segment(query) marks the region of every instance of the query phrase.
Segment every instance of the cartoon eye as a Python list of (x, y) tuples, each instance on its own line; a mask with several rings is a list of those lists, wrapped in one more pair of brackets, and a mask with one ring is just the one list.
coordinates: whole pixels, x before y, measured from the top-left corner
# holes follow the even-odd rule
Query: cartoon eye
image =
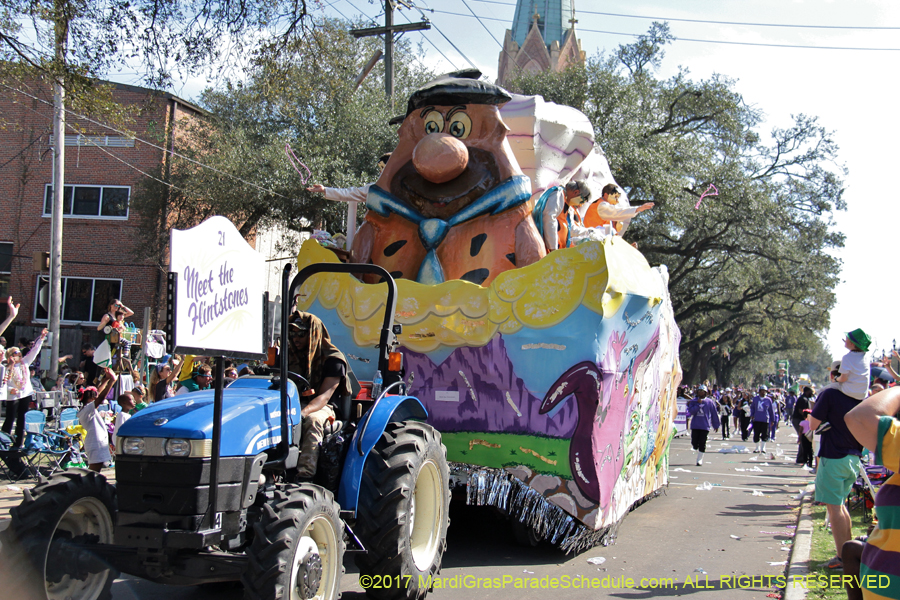
[(424, 125), (426, 134), (438, 133), (442, 131), (444, 127), (444, 120), (442, 115), (440, 112), (432, 110), (425, 115), (425, 125)]
[(456, 112), (451, 116), (448, 129), (448, 132), (455, 137), (461, 139), (466, 139), (472, 130), (472, 122), (470, 117), (464, 112)]

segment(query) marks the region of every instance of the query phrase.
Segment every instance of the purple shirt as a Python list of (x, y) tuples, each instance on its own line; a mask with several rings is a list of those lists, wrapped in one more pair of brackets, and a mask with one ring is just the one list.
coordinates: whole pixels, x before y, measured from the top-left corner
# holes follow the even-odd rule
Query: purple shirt
[(818, 456), (826, 458), (843, 458), (849, 455), (860, 456), (862, 447), (850, 432), (845, 423), (844, 418), (847, 413), (862, 402), (844, 394), (841, 390), (834, 388), (822, 390), (817, 398), (812, 410), (812, 416), (820, 421), (829, 423), (832, 427), (822, 434)]
[(720, 428), (720, 423), (717, 406), (711, 399), (707, 397), (702, 400), (694, 399), (688, 402), (688, 413), (691, 417), (691, 429), (714, 430)]
[(786, 399), (785, 404), (785, 416), (792, 415), (793, 413), (793, 409), (795, 405), (797, 400), (797, 396), (793, 393), (789, 393)]
[(773, 401), (765, 395), (764, 397), (754, 396), (752, 403), (752, 420), (755, 422), (763, 422), (770, 423), (777, 422), (777, 417), (773, 405)]

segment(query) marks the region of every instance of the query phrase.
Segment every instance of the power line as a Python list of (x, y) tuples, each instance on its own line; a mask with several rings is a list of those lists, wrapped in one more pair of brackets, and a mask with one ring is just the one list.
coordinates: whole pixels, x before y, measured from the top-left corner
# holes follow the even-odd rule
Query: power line
[[(466, 2), (466, 0), (461, 0), (466, 7), (479, 22), (506, 55), (510, 62), (510, 66), (514, 68), (518, 66), (515, 59), (504, 46), (493, 34), (487, 27), (482, 20), (482, 18), (478, 16)], [(507, 21), (497, 18), (485, 17), (489, 20), (501, 21), (505, 23)], [(524, 47), (520, 49), (525, 52), (530, 59), (535, 60), (528, 52)], [(458, 16), (469, 16), (455, 13), (445, 13), (448, 14), (455, 14)], [(433, 11), (436, 12), (447, 12), (445, 11)]]
[[(269, 194), (288, 200), (292, 199), (254, 183), (245, 180), (237, 176), (208, 165), (169, 149), (132, 135), (109, 125), (101, 123), (88, 117), (75, 112), (67, 108), (66, 112), (78, 118), (136, 140), (151, 147), (155, 148), (173, 156), (181, 158), (196, 165), (210, 170), (219, 174), (230, 178)], [(16, 88), (0, 83), (1, 86), (52, 107), (50, 102), (34, 96)]]
[[(708, 24), (784, 28), (834, 29), (839, 30), (900, 30), (900, 27), (878, 26), (847, 26), (825, 25), (793, 24), (767, 23), (738, 22), (726, 21), (649, 16), (602, 12), (579, 9), (575, 13), (649, 20), (682, 22)], [(515, 3), (502, 2), (495, 0), (471, 0), (475, 2), (513, 7)]]
[[(454, 44), (452, 40), (446, 36), (442, 30), (432, 21), (431, 26), (435, 28), (433, 29), (442, 35), (440, 36), (443, 37), (459, 54), (473, 69), (478, 69), (475, 65), (456, 44)], [(456, 69), (456, 64), (455, 66), (452, 61), (450, 64)], [(424, 36), (425, 34), (421, 34)]]
[[(823, 46), (767, 43), (757, 42), (745, 42), (688, 38), (673, 36), (674, 41), (715, 44), (751, 46), (758, 47), (788, 48), (795, 49), (839, 50), (852, 51), (900, 51), (900, 48), (843, 47), (835, 46)], [(487, 20), (508, 23), (508, 20), (490, 17), (480, 17), (474, 14), (470, 15), (438, 10), (434, 12), (460, 17), (475, 18), (487, 29), (482, 20)], [(636, 38), (641, 37), (645, 34), (636, 34), (581, 28), (577, 28), (580, 33), (595, 33)], [(492, 38), (497, 41), (495, 37), (491, 34)], [(466, 4), (467, 8), (472, 9)]]
[[(887, 52), (900, 51), (900, 48), (882, 48), (860, 47), (824, 46), (805, 45), (745, 42), (718, 40), (707, 40), (678, 37), (674, 37), (675, 41), (729, 45), (798, 49), (832, 50), (853, 51), (883, 51)], [(628, 35), (626, 34), (612, 33), (613, 35)], [(595, 31), (583, 29), (579, 31)], [(610, 33), (612, 32), (597, 32), (595, 33)]]
[[(145, 172), (136, 166), (128, 162), (112, 153), (98, 144), (94, 143), (87, 139), (89, 146), (94, 147), (116, 160), (120, 162), (144, 176), (154, 180), (162, 184), (181, 191), (188, 191), (171, 183), (162, 180)], [(66, 127), (77, 134), (81, 134), (75, 126), (67, 122)], [(38, 115), (42, 114), (35, 109), (22, 105), (23, 108)], [(43, 137), (43, 134), (34, 139), (30, 145), (23, 149), (23, 152), (35, 142)]]
[[(349, 5), (355, 9), (358, 13), (367, 18), (374, 24), (377, 24), (375, 17), (371, 17), (365, 13), (357, 7), (349, 0), (345, 0)], [(348, 22), (352, 22), (351, 20), (344, 17)], [(338, 11), (342, 16), (344, 15)], [(331, 6), (333, 7), (333, 3)]]
[[(449, 44), (458, 52), (473, 69), (478, 69), (475, 65), (463, 51), (447, 37), (441, 29), (432, 21), (431, 25), (447, 42)], [(417, 10), (424, 20), (425, 16), (425, 10), (429, 10), (433, 13), (435, 10), (427, 7), (423, 10), (417, 6), (412, 6)], [(448, 57), (447, 61), (452, 65), (455, 70), (457, 67)], [(424, 38), (425, 34), (423, 31), (422, 35)], [(443, 58), (447, 58), (446, 56)], [(434, 44), (431, 45), (434, 46)], [(434, 47), (437, 48), (437, 46)], [(443, 55), (443, 53), (440, 54)]]
[(44, 134), (42, 133), (35, 137), (30, 143), (17, 153), (11, 158), (0, 166), (0, 170), (1, 169), (8, 165), (20, 156), (26, 151), (34, 144), (42, 138)]
[[(441, 49), (436, 46), (433, 41), (425, 35), (424, 31), (419, 32), (426, 41), (455, 69), (457, 69), (455, 63), (446, 56)], [(431, 24), (434, 29), (438, 31), (451, 46), (471, 65), (475, 68), (475, 67), (465, 54), (464, 55), (448, 37), (432, 22)], [(361, 11), (353, 4), (348, 0), (344, 0), (365, 16), (369, 17)], [(412, 22), (402, 11), (398, 11), (398, 13), (403, 15), (407, 22)], [(424, 18), (424, 14), (421, 8), (414, 6)], [(372, 18), (371, 19), (374, 23), (376, 19)]]
[(334, 0), (323, 6), (323, 9), (328, 8), (334, 8), (334, 10), (340, 14), (345, 20), (350, 21), (350, 19), (343, 14), (340, 10), (333, 6), (341, 0)]
[[(434, 42), (427, 37), (423, 31), (419, 32), (426, 41), (452, 66), (454, 70), (458, 70), (458, 68), (454, 62), (446, 56), (442, 50), (440, 50)], [(472, 63), (465, 54), (463, 54), (443, 32), (432, 22), (431, 25), (467, 62), (475, 68)], [(407, 17), (406, 21), (411, 22)]]
[[(486, 26), (481, 19), (468, 4), (466, 0), (462, 0), (462, 2), (466, 7), (479, 22), (482, 26), (500, 47), (503, 48), (502, 44), (493, 34)], [(438, 12), (443, 12), (441, 11), (435, 11)], [(500, 20), (499, 18), (495, 20)], [(513, 58), (510, 56), (511, 60)]]

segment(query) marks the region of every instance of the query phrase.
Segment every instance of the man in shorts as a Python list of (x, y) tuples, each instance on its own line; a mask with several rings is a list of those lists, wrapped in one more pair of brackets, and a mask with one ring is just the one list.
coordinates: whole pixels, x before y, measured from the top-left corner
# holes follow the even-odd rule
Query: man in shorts
[(831, 524), (837, 555), (828, 562), (828, 569), (842, 568), (841, 551), (844, 543), (851, 539), (851, 520), (844, 503), (859, 473), (860, 465), (861, 445), (850, 432), (845, 423), (844, 416), (861, 402), (848, 396), (836, 388), (827, 388), (821, 392), (817, 398), (809, 419), (811, 428), (816, 430), (822, 422), (831, 425), (821, 433), (815, 488), (815, 500), (825, 504)]

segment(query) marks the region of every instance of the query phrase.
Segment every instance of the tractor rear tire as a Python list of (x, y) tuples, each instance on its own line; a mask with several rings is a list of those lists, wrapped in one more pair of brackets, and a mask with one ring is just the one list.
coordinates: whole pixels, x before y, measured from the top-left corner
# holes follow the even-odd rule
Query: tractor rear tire
[[(253, 525), (253, 542), (247, 551), (249, 564), (242, 578), (246, 600), (306, 600), (311, 597), (317, 600), (336, 600), (341, 597), (340, 582), (344, 572), (343, 561), (345, 546), (339, 506), (329, 491), (313, 484), (287, 485), (275, 492), (275, 498), (263, 507), (260, 520)], [(311, 587), (310, 594), (305, 593)]]
[(368, 552), (355, 557), (361, 574), (370, 578), (366, 593), (377, 600), (411, 600), (424, 598), (431, 586), (429, 582), (439, 572), (449, 524), (449, 471), (446, 459), (446, 448), (442, 445), (440, 433), (427, 424), (415, 421), (389, 423), (378, 442), (366, 460), (361, 482), (355, 530)]
[[(116, 490), (102, 475), (88, 470), (72, 468), (60, 473), (31, 489), (22, 503), (11, 510), (11, 524), (3, 534), (0, 556), (0, 586), (4, 597), (36, 599), (107, 600), (111, 597), (111, 586), (118, 573), (113, 567), (94, 573), (84, 573), (80, 578), (68, 572), (68, 568), (62, 564), (68, 556), (64, 546), (67, 539), (81, 537), (80, 543), (113, 544), (116, 507)], [(53, 542), (57, 542), (54, 557), (50, 556)]]

